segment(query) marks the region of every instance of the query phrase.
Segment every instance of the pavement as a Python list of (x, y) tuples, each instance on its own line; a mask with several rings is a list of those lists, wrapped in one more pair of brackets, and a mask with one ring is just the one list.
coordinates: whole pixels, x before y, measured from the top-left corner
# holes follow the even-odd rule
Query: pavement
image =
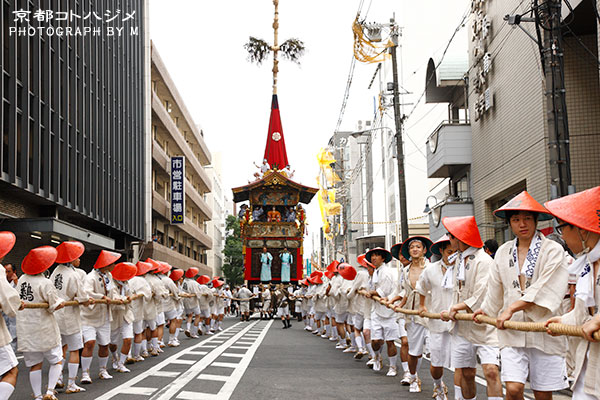
[[(58, 398), (71, 400), (90, 399), (108, 400), (113, 399), (143, 400), (192, 399), (232, 399), (236, 400), (259, 399), (360, 399), (364, 398), (387, 399), (409, 398), (416, 400), (431, 399), (433, 385), (429, 372), (429, 362), (424, 359), (419, 372), (423, 389), (422, 393), (408, 393), (408, 387), (400, 385), (401, 376), (391, 378), (385, 376), (387, 369), (387, 359), (381, 372), (375, 372), (365, 366), (366, 357), (361, 361), (354, 360), (352, 355), (335, 349), (334, 343), (311, 334), (303, 329), (304, 324), (293, 321), (292, 329), (282, 329), (282, 321), (253, 319), (249, 322), (241, 322), (236, 318), (231, 317), (225, 319), (223, 332), (210, 336), (203, 336), (199, 339), (190, 339), (180, 333), (181, 346), (176, 348), (166, 347), (161, 355), (130, 366), (131, 373), (123, 374), (109, 370), (114, 379), (106, 381), (95, 379), (93, 385), (85, 385), (87, 392), (67, 395), (59, 391)], [(23, 400), (32, 398), (27, 369), (20, 358), (20, 373), (16, 390), (11, 399)], [(448, 398), (453, 399), (452, 371), (445, 371), (443, 379), (449, 389)], [(485, 380), (478, 379), (477, 389), (479, 398), (485, 398)], [(92, 362), (91, 379), (98, 377), (97, 359)], [(561, 400), (570, 398), (570, 391), (553, 396)], [(44, 385), (47, 379), (47, 365), (44, 365)], [(534, 398), (529, 391), (525, 396)]]

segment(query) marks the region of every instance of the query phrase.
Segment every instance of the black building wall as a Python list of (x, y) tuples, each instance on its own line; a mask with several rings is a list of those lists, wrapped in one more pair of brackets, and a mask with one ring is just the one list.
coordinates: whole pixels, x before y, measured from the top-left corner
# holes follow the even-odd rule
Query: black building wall
[[(33, 206), (26, 217), (54, 216), (116, 239), (122, 249), (127, 241), (144, 238), (144, 114), (144, 0), (55, 1), (0, 0), (2, 51), (1, 55), (0, 116), (0, 197), (5, 188)], [(66, 27), (90, 26), (103, 28), (99, 35), (70, 36), (47, 35), (48, 31), (30, 36), (19, 36), (10, 32), (10, 27)], [(93, 15), (87, 20), (38, 22), (31, 16), (38, 9), (73, 13), (80, 16)], [(114, 13), (119, 9), (122, 15), (111, 24), (124, 28), (121, 35), (108, 36), (107, 28), (112, 25), (101, 21), (90, 22), (98, 15), (105, 16), (107, 9)], [(14, 10), (30, 10), (29, 22), (15, 22)], [(126, 12), (134, 12), (134, 18), (121, 23)], [(137, 27), (137, 35), (131, 32), (132, 27)]]

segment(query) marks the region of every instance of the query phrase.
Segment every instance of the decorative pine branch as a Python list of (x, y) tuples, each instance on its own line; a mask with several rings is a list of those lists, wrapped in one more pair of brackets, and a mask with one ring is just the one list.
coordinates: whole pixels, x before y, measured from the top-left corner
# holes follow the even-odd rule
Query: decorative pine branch
[(250, 36), (248, 42), (243, 47), (249, 52), (248, 57), (249, 61), (255, 63), (259, 65), (263, 62), (268, 58), (271, 51), (271, 47), (266, 41)]
[(299, 59), (304, 55), (305, 51), (305, 47), (303, 41), (296, 38), (290, 38), (280, 45), (280, 50), (283, 57), (297, 64), (300, 64)]

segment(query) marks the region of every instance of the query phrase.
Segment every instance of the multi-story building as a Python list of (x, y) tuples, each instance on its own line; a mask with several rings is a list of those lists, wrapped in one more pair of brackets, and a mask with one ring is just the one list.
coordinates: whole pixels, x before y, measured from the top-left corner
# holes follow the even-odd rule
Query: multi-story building
[(90, 268), (101, 249), (117, 250), (131, 254), (133, 245), (146, 239), (145, 211), (146, 206), (144, 172), (146, 157), (144, 146), (146, 109), (145, 100), (146, 47), (149, 42), (147, 26), (147, 2), (143, 0), (129, 0), (122, 10), (135, 15), (127, 22), (118, 21), (124, 29), (123, 35), (109, 35), (105, 23), (96, 22), (99, 35), (87, 34), (82, 36), (58, 35), (57, 29), (90, 27), (90, 23), (82, 20), (60, 21), (53, 19), (40, 21), (32, 16), (36, 10), (69, 11), (77, 15), (86, 15), (96, 9), (98, 1), (69, 2), (71, 10), (57, 9), (54, 4), (40, 1), (0, 1), (0, 10), (3, 17), (0, 96), (2, 100), (0, 111), (0, 216), (3, 220), (1, 229), (16, 232), (17, 244), (4, 262), (18, 264), (29, 249), (45, 244), (55, 245), (65, 240), (78, 240), (84, 243), (87, 251), (82, 258), (82, 268)]
[[(194, 122), (164, 64), (155, 46), (151, 46), (151, 104), (152, 114), (149, 151), (148, 156), (152, 158), (151, 173), (147, 175), (147, 183), (152, 189), (152, 241), (146, 245), (143, 251), (143, 257), (150, 257), (165, 261), (176, 267), (186, 268), (193, 266), (199, 268), (201, 273), (211, 275), (213, 271), (208, 265), (207, 251), (213, 247), (213, 240), (208, 230), (208, 223), (212, 216), (212, 209), (206, 198), (214, 185), (206, 168), (211, 162), (211, 156), (203, 137), (203, 132)], [(185, 156), (185, 199), (184, 204), (185, 214), (184, 223), (171, 224), (171, 157)]]
[[(549, 149), (553, 144), (554, 129), (548, 121), (551, 117), (552, 91), (548, 91), (538, 45), (531, 39), (536, 37), (535, 23), (521, 21), (521, 25), (530, 35), (508, 25), (503, 16), (522, 14), (530, 8), (530, 3), (515, 0), (503, 1), (486, 1), (475, 4), (469, 25), (469, 60), (455, 76), (456, 83), (452, 83), (451, 71), (437, 70), (437, 90), (446, 96), (437, 100), (455, 105), (455, 109), (463, 106), (466, 92), (470, 124), (441, 124), (428, 139), (428, 177), (449, 178), (454, 192), (449, 194), (460, 199), (472, 199), (472, 204), (462, 204), (462, 215), (472, 212), (478, 221), (484, 239), (495, 237), (500, 243), (510, 238), (510, 231), (505, 223), (493, 217), (492, 211), (525, 188), (539, 202), (547, 201), (556, 194), (551, 187), (558, 182), (552, 180), (551, 167), (556, 164)], [(563, 6), (562, 43), (564, 58), (564, 76), (569, 135), (571, 183), (577, 192), (600, 184), (600, 113), (600, 91), (598, 67), (599, 28), (593, 0), (572, 1), (573, 13)], [(448, 206), (442, 206), (429, 222), (435, 225), (442, 216), (451, 214)], [(467, 73), (467, 86), (461, 85), (460, 72)], [(549, 32), (541, 28), (542, 42)]]
[(226, 207), (226, 200), (225, 193), (223, 189), (222, 172), (222, 158), (221, 153), (213, 153), (212, 164), (207, 167), (207, 171), (212, 181), (212, 190), (207, 197), (208, 204), (212, 209), (212, 218), (207, 225), (207, 232), (212, 237), (213, 243), (213, 247), (207, 251), (207, 265), (213, 270), (213, 276), (222, 276), (223, 256), (223, 252), (225, 237), (225, 223), (226, 215), (231, 213)]

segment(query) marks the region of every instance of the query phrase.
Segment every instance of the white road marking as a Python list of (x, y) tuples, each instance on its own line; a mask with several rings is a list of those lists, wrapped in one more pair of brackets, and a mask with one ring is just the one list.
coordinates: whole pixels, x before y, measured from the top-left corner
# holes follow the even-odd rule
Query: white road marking
[(194, 364), (198, 361), (194, 360), (178, 359), (171, 361), (171, 364), (175, 364), (192, 365)]
[(232, 368), (237, 368), (238, 366), (238, 364), (236, 363), (222, 362), (214, 362), (210, 365), (215, 367)]
[(239, 349), (246, 350), (250, 348), (252, 346), (231, 346), (228, 348), (233, 349)]
[[(254, 322), (239, 332), (225, 343), (219, 346), (204, 357), (173, 381), (172, 383), (161, 389), (150, 398), (153, 400), (168, 400), (172, 398), (188, 383), (193, 379), (202, 371), (209, 366), (224, 352), (255, 325), (259, 322)], [(188, 398), (182, 392), (183, 398)], [(197, 395), (195, 398), (199, 398)]]
[(222, 356), (229, 357), (237, 357), (241, 358), (245, 356), (245, 354), (237, 353), (223, 353)]
[[(171, 364), (173, 360), (177, 360), (181, 356), (201, 347), (203, 346), (203, 341), (186, 349), (184, 349), (162, 361), (143, 373), (137, 375), (123, 384), (116, 387), (96, 399), (99, 400), (108, 400), (115, 396), (123, 393), (128, 390), (132, 390), (134, 391), (138, 389), (135, 385), (149, 376), (165, 376), (162, 374), (169, 373), (166, 371), (161, 371), (161, 369)], [(227, 329), (235, 330), (241, 323), (240, 322)], [(181, 375), (178, 372), (176, 376)]]
[(209, 352), (203, 351), (190, 351), (185, 354), (194, 355), (205, 355)]
[(154, 388), (136, 387), (128, 387), (130, 388), (125, 388), (121, 393), (125, 394), (140, 395), (144, 395), (148, 396), (155, 392), (158, 389)]
[(222, 387), (217, 395), (219, 399), (227, 400), (230, 398), (249, 365), (253, 358), (259, 346), (260, 346), (273, 322), (273, 320), (270, 320), (255, 342), (246, 353), (244, 358), (241, 359), (238, 367), (234, 370), (229, 378)]
[(226, 380), (230, 378), (228, 376), (224, 376), (209, 374), (201, 374), (196, 378), (202, 380), (222, 381), (228, 381)]

